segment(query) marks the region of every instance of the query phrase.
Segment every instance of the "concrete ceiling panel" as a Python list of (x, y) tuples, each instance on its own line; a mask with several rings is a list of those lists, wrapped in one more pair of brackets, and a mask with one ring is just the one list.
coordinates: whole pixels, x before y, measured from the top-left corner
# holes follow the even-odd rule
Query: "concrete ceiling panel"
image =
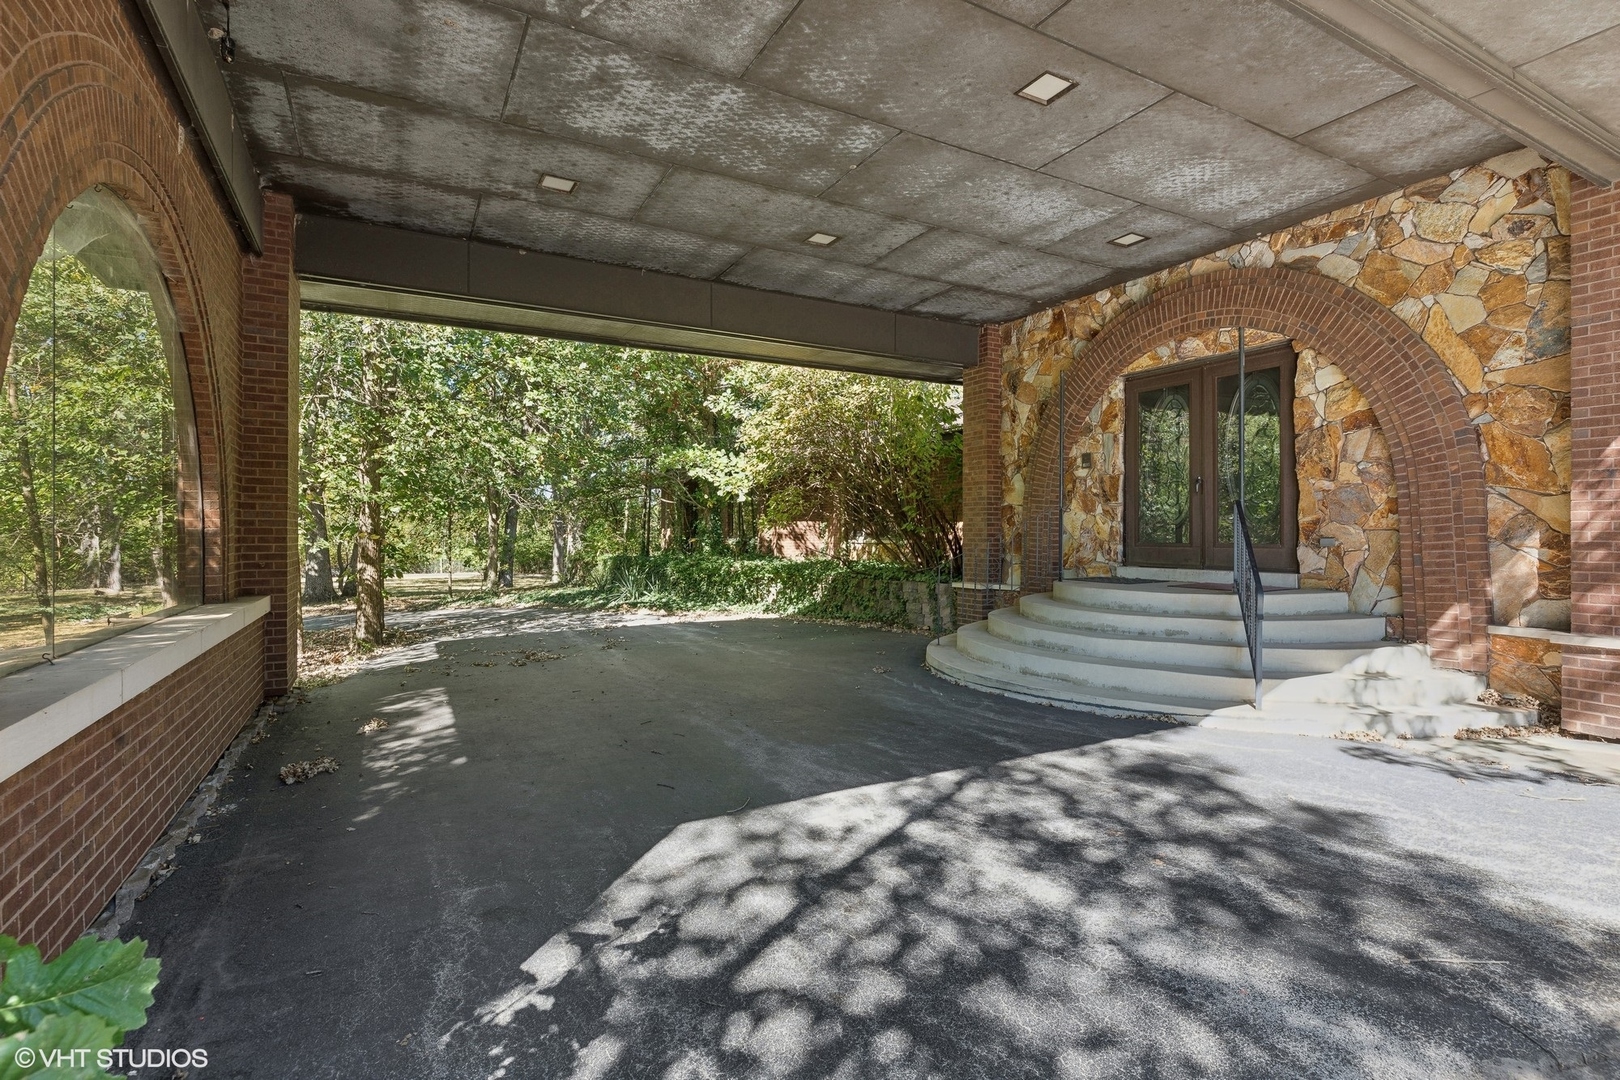
[(1522, 73), (1612, 132), (1620, 136), (1620, 26), (1615, 26), (1520, 67)]
[(1041, 29), (1190, 96), (1284, 135), (1296, 135), (1410, 86), (1404, 78), (1302, 18), (1267, 0), (1161, 0), (1155, 4), (1134, 0), (1073, 0), (1041, 25)]
[(893, 136), (893, 129), (734, 80), (722, 78), (676, 62), (638, 52), (538, 20), (530, 25), (504, 117), (512, 123), (674, 163), (815, 195)]
[[(749, 70), (748, 78), (786, 93), (1035, 169), (1166, 95), (1165, 88), (961, 0), (804, 0)], [(1077, 82), (1075, 88), (1045, 107), (1015, 96), (1017, 91), (1047, 70)]]
[[(661, 226), (809, 256), (813, 250), (817, 266), (824, 260), (866, 265), (926, 230), (927, 225), (891, 218), (796, 193), (769, 188), (736, 179), (675, 168), (662, 182), (641, 207), (638, 220)], [(824, 232), (840, 238), (827, 248), (808, 248), (806, 238), (814, 232)]]
[(978, 6), (982, 7), (1027, 26), (1034, 27), (1053, 12), (1064, 5), (1065, 0), (977, 0)]
[(1471, 113), (1421, 87), (1413, 87), (1298, 137), (1300, 142), (1319, 151), (1399, 183), (1412, 183), (1514, 149), (1519, 143)]
[(1102, 268), (1023, 248), (998, 243), (976, 236), (937, 228), (906, 244), (877, 262), (879, 267), (901, 273), (1041, 300), (1076, 294), (1105, 272)]
[(984, 235), (1008, 242), (1036, 246), (1059, 239), (1078, 228), (1104, 219), (1133, 205), (1126, 199), (907, 133), (899, 136), (827, 191), (825, 198), (881, 212)]
[(913, 313), (980, 324), (1002, 323), (1023, 316), (1039, 306), (1026, 299), (973, 288), (959, 287), (947, 290), (916, 305), (911, 309)]
[[(1077, 232), (1045, 248), (1050, 253), (1099, 266), (1148, 272), (1217, 250), (1235, 241), (1237, 237), (1231, 232), (1151, 207), (1139, 207)], [(1123, 248), (1108, 241), (1133, 232), (1148, 239)]]
[[(230, 19), (239, 59), (432, 103), (473, 115), (498, 120), (526, 22), (519, 12), (467, 0), (277, 0), (233, 5)], [(212, 26), (224, 26), (223, 11), (216, 0), (210, 0), (204, 19)]]
[(293, 111), (285, 84), (279, 70), (254, 68), (246, 64), (237, 64), (225, 69), (227, 88), (235, 112), (251, 151), (255, 154), (273, 154), (298, 157), (301, 153)]
[(740, 77), (793, 8), (797, 0), (671, 0), (506, 0), (508, 5), (599, 37), (734, 77)]
[(837, 263), (811, 256), (768, 249), (756, 249), (745, 256), (723, 274), (721, 279), (737, 284), (797, 295), (804, 295), (891, 310), (903, 310), (948, 288), (945, 283), (919, 279), (883, 270)]
[(519, 200), (486, 197), (481, 204), (472, 238), (596, 261), (703, 278), (714, 278), (747, 252), (745, 246), (639, 223)]
[(1356, 187), (1372, 179), (1368, 173), (1276, 135), (1228, 113), (1178, 94), (1162, 101), (1047, 167), (1048, 172), (1111, 192), (1128, 194), (1142, 202), (1227, 229), (1239, 229)]
[[(630, 218), (667, 171), (667, 166), (597, 147), (348, 88), (292, 79), (290, 89), (306, 153), (316, 158), (378, 172), (394, 173), (449, 187), (553, 203), (578, 210)], [(579, 181), (576, 191), (566, 195), (542, 191), (537, 184), (541, 173), (550, 173)]]
[(1620, 0), (1436, 0), (1416, 0), (1414, 5), (1445, 23), (1508, 64), (1518, 66), (1620, 24)]
[(300, 207), (374, 223), (398, 226), (438, 235), (465, 238), (470, 233), (478, 206), (478, 196), (464, 192), (448, 190), (397, 177), (364, 173), (303, 158), (265, 156), (258, 163), (265, 178), (277, 188), (292, 195)]

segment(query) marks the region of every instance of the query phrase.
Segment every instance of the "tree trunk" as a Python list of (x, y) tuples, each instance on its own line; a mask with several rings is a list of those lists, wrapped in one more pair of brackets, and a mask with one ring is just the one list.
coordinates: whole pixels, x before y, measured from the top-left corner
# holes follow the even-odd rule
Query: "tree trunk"
[(562, 584), (563, 573), (567, 563), (567, 528), (565, 519), (561, 515), (554, 517), (552, 524), (552, 537), (551, 584)]
[(19, 475), (33, 565), (34, 592), (48, 642), (54, 641), (54, 630), (46, 537), (38, 500), (32, 453), (17, 396), (15, 377), (7, 377), (5, 381), (5, 391), (10, 414), (17, 432), (17, 448)]
[(174, 590), (175, 570), (171, 551), (164, 543), (166, 524), (161, 506), (158, 511), (155, 533), (155, 541), (151, 549), (151, 559), (156, 583), (160, 598), (160, 608), (168, 608), (175, 603)]
[(497, 589), (499, 585), (499, 567), (501, 520), (501, 510), (497, 493), (493, 485), (486, 485), (486, 556), (483, 574), (484, 587), (489, 590)]
[(327, 603), (335, 599), (326, 509), (323, 492), (315, 490), (308, 493), (308, 506), (310, 521), (304, 566), (303, 599), (309, 603)]
[(111, 552), (107, 560), (106, 585), (106, 591), (108, 595), (116, 596), (121, 594), (123, 590), (122, 571), (122, 559), (121, 540), (114, 539)]
[(380, 469), (375, 446), (367, 445), (362, 457), (361, 470), (362, 499), (359, 527), (353, 547), (356, 570), (356, 610), (355, 637), (357, 641), (371, 645), (382, 645), (385, 631), (382, 552), (383, 532)]
[(447, 529), (446, 534), (447, 540), (445, 566), (447, 590), (447, 596), (454, 597), (454, 583), (453, 579), (454, 565), (454, 509), (452, 505), (447, 510)]
[(515, 495), (509, 495), (504, 516), (503, 570), (501, 571), (500, 586), (504, 589), (514, 588), (515, 578), (515, 555), (519, 510)]

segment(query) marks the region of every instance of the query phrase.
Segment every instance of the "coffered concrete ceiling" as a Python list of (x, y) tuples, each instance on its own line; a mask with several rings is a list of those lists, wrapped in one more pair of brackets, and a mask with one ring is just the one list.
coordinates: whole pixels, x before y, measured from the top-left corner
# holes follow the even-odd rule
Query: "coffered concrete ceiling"
[[(1403, 60), (1368, 48), (1328, 12), (1263, 0), (503, 0), (236, 0), (230, 13), (237, 60), (221, 69), (261, 175), (311, 210), (472, 240), (951, 320), (995, 322), (1515, 147), (1523, 140), (1447, 99), (1460, 96)], [(1518, 0), (1420, 0), (1430, 17), (1476, 31), (1474, 43), (1531, 75), (1594, 123), (1620, 131), (1620, 1), (1527, 5)], [(1046, 107), (1017, 97), (1015, 91), (1048, 70), (1077, 84)], [(570, 195), (540, 189), (543, 172), (579, 181)], [(205, 24), (225, 25), (219, 0), (201, 0)], [(1132, 231), (1149, 239), (1128, 248), (1108, 242)], [(806, 242), (817, 231), (839, 237), (830, 247)]]

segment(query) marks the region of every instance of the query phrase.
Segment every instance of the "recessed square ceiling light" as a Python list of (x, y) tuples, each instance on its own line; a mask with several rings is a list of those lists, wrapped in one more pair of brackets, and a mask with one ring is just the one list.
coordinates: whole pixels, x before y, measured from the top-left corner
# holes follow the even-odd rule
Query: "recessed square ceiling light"
[(578, 185), (578, 180), (571, 179), (550, 174), (542, 174), (539, 181), (539, 185), (542, 190), (564, 194), (573, 194)]
[(830, 246), (841, 238), (835, 235), (823, 232), (815, 232), (806, 238), (806, 242), (818, 246)]
[(1108, 241), (1109, 244), (1122, 247), (1130, 247), (1150, 239), (1150, 238), (1141, 234), (1133, 232), (1128, 232)]
[(1046, 106), (1074, 87), (1076, 82), (1050, 72), (1046, 72), (1018, 91), (1017, 96)]

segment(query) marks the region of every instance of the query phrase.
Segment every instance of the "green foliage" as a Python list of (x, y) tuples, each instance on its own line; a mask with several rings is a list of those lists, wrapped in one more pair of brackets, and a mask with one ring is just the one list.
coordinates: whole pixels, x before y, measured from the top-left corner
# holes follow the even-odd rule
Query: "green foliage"
[(612, 556), (602, 560), (596, 575), (597, 595), (608, 603), (641, 605), (669, 610), (700, 610), (723, 609), (906, 625), (907, 611), (900, 583), (910, 581), (935, 582), (934, 576), (900, 564), (828, 559), (795, 560), (698, 554), (667, 554), (645, 558), (631, 555)]
[[(86, 246), (85, 260), (58, 247), (54, 231), (46, 254), (32, 269), (0, 385), (0, 646), (37, 644), (53, 609), (59, 635), (72, 636), (77, 622), (95, 629), (103, 619), (171, 605), (187, 590), (176, 577), (180, 560), (180, 447), (173, 379), (160, 315), (166, 315), (147, 290), (121, 277), (140, 254), (120, 250), (121, 261), (108, 262), (105, 237)], [(81, 227), (91, 210), (74, 203)]]
[(777, 525), (807, 520), (828, 521), (835, 551), (841, 554), (857, 538), (876, 543), (912, 566), (931, 567), (954, 563), (962, 550), (956, 524), (960, 516), (961, 445), (949, 432), (959, 421), (959, 400), (953, 387), (848, 373), (778, 368), (762, 374), (756, 391), (763, 404), (744, 423), (741, 442), (756, 486), (767, 498), (766, 520)]
[[(23, 1076), (58, 1078), (99, 1077), (106, 1075), (94, 1065), (94, 1051), (116, 1048), (127, 1032), (143, 1026), (159, 975), (159, 960), (146, 956), (146, 943), (138, 938), (127, 943), (87, 937), (79, 939), (54, 960), (44, 964), (37, 948), (0, 934), (0, 1080)], [(88, 1066), (43, 1068), (43, 1062), (56, 1060), (51, 1051), (92, 1050)], [(35, 1052), (34, 1067), (22, 1068), (17, 1064), (18, 1052), (25, 1048)]]

